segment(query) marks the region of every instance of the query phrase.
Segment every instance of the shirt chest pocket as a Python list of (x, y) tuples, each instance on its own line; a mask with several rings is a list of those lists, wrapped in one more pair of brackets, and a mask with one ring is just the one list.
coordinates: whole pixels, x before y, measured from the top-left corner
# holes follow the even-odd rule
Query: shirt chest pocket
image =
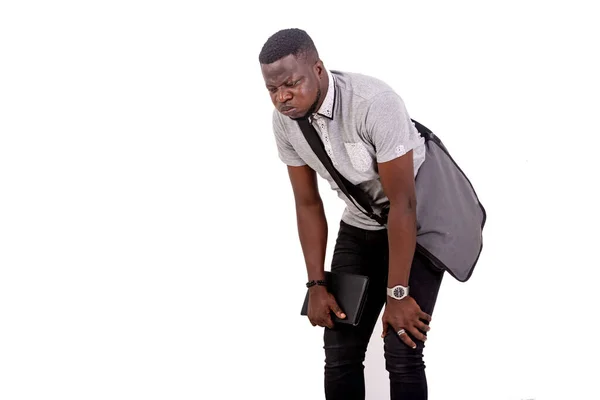
[(363, 143), (359, 142), (353, 143), (344, 143), (347, 154), (354, 169), (361, 172), (365, 172), (369, 171), (372, 167), (374, 161), (371, 155), (366, 147)]

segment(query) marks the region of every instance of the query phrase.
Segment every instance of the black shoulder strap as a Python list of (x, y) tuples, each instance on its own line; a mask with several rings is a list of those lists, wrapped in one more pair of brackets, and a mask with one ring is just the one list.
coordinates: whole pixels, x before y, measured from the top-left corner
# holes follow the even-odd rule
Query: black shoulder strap
[(432, 131), (417, 121), (413, 119), (410, 120), (414, 123), (414, 124), (417, 130), (425, 140), (426, 141), (434, 139), (435, 136)]
[[(367, 195), (359, 188), (351, 183), (336, 170), (331, 160), (326, 152), (323, 144), (316, 130), (308, 120), (307, 118), (296, 120), (304, 136), (314, 152), (327, 170), (342, 192), (351, 200), (354, 205), (366, 215), (374, 220), (383, 226), (387, 226), (384, 218), (374, 213)], [(357, 202), (360, 206), (358, 208)]]

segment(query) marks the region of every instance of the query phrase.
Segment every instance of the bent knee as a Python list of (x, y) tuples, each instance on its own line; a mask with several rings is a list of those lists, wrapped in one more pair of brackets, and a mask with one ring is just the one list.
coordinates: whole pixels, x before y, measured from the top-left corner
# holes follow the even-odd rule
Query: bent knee
[(417, 372), (421, 371), (425, 369), (425, 365), (423, 357), (423, 347), (418, 345), (416, 349), (412, 349), (402, 343), (400, 346), (386, 346), (385, 351), (386, 369), (392, 374), (401, 376), (406, 375), (413, 375)]
[(338, 347), (331, 346), (333, 347), (325, 347), (325, 367), (329, 369), (334, 368), (341, 368), (351, 366), (358, 366), (363, 364), (365, 357), (366, 349), (358, 346)]

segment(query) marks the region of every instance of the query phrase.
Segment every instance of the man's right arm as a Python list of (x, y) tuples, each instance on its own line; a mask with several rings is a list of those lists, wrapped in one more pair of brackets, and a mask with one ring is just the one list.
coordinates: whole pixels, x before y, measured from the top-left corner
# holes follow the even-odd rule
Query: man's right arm
[[(295, 200), (298, 232), (306, 265), (308, 280), (323, 280), (325, 276), (324, 267), (328, 230), (323, 204), (319, 194), (316, 172), (310, 168), (298, 154), (288, 139), (279, 112), (273, 111), (273, 126), (280, 159), (288, 166), (288, 172), (292, 187)], [(337, 304), (334, 297), (327, 290), (326, 286), (314, 285), (309, 289), (308, 318), (313, 326), (326, 326), (333, 329), (333, 323), (331, 317), (331, 311), (335, 312), (339, 318), (347, 318)]]
[(317, 178), (315, 171), (309, 167), (296, 151), (289, 140), (280, 114), (277, 110), (273, 110), (272, 123), (278, 151), (279, 158), (287, 166), (295, 200), (296, 208), (298, 231), (307, 269), (309, 280), (324, 280), (324, 264), (327, 239), (327, 225), (322, 202), (318, 191)]
[(298, 231), (300, 241), (305, 260), (307, 271), (309, 281), (314, 280), (320, 280), (324, 279), (324, 266), (328, 233), (328, 229), (322, 201), (318, 189), (317, 179), (315, 171), (308, 166), (304, 165), (298, 167), (288, 166), (288, 172), (292, 187), (295, 201)]
[[(292, 186), (295, 199), (298, 231), (307, 270), (308, 280), (324, 280), (324, 267), (328, 230), (323, 204), (319, 194), (316, 174), (308, 165), (294, 167), (288, 165), (288, 172)], [(334, 311), (340, 319), (346, 317), (336, 302), (334, 297), (330, 294), (324, 286), (314, 285), (309, 290), (308, 318), (313, 326), (319, 325), (334, 328), (330, 313)]]

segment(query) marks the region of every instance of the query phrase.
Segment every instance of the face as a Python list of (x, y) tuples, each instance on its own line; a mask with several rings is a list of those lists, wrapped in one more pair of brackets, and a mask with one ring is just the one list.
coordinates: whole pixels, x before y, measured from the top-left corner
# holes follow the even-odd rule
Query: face
[(291, 54), (271, 64), (260, 64), (264, 80), (272, 101), (277, 110), (283, 114), (293, 119), (301, 118), (313, 112), (320, 106), (321, 98), (321, 90), (326, 74), (321, 60), (315, 61), (313, 57), (303, 57), (299, 59)]

